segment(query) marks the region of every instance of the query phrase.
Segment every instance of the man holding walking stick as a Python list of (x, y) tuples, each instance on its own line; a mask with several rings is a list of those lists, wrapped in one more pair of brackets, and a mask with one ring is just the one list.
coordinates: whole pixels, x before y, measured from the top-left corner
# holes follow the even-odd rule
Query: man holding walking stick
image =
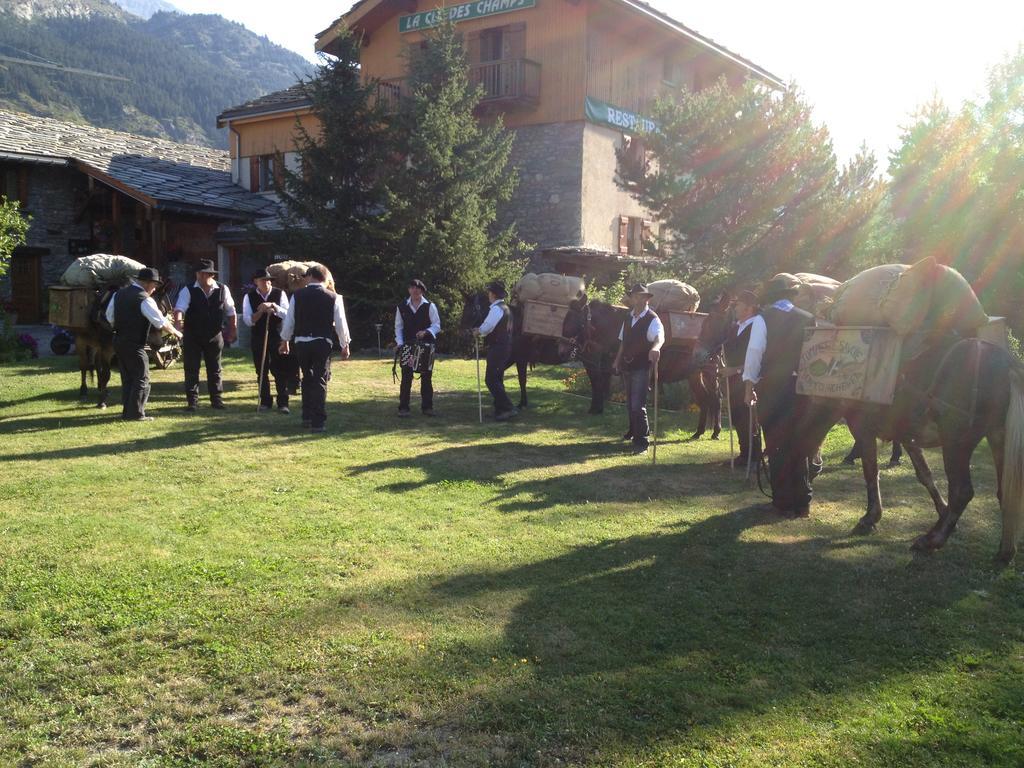
[(650, 439), (650, 431), (646, 406), (648, 393), (651, 387), (652, 367), (656, 367), (660, 359), (660, 351), (665, 341), (664, 327), (656, 313), (648, 306), (653, 295), (644, 284), (637, 283), (627, 292), (626, 301), (631, 310), (620, 332), (620, 345), (612, 370), (624, 373), (626, 401), (629, 417), (629, 428), (626, 437), (632, 441), (632, 453), (639, 455), (647, 452)]
[(251, 276), (255, 287), (246, 293), (243, 299), (243, 323), (251, 329), (251, 348), (259, 385), (259, 412), (270, 411), (274, 404), (271, 394), (270, 379), (272, 374), (275, 384), (277, 410), (283, 414), (289, 414), (288, 372), (279, 352), (281, 324), (288, 311), (289, 301), (284, 291), (273, 287), (270, 274), (265, 268)]

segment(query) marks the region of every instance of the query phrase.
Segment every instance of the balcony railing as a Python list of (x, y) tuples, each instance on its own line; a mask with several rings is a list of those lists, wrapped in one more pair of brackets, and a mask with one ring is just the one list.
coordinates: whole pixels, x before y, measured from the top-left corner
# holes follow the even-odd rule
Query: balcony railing
[(395, 79), (391, 80), (385, 80), (377, 82), (377, 99), (388, 114), (393, 114), (397, 112), (405, 90), (404, 85), (404, 79)]
[(539, 101), (540, 89), (540, 64), (529, 59), (511, 59), (477, 63), (470, 66), (470, 78), (472, 83), (482, 86), (483, 92), (482, 105), (507, 106), (533, 106)]

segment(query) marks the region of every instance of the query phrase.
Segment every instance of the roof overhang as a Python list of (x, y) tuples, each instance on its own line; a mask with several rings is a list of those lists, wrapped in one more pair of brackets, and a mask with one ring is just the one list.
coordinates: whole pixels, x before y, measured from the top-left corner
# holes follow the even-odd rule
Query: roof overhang
[(29, 163), (41, 165), (68, 166), (71, 164), (71, 159), (67, 157), (42, 155), (14, 152), (4, 150), (0, 150), (0, 161)]
[(248, 109), (242, 109), (225, 112), (217, 116), (217, 128), (223, 128), (229, 123), (256, 117), (262, 118), (275, 116), (292, 114), (299, 115), (309, 113), (312, 107), (312, 101), (307, 99), (281, 104), (274, 105), (270, 107), (255, 107)]

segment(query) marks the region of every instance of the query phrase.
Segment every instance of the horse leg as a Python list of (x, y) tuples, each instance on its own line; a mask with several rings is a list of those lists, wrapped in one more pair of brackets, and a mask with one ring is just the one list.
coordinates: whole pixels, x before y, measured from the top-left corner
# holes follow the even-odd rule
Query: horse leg
[(528, 361), (524, 356), (520, 356), (515, 362), (517, 370), (520, 393), (520, 401), (518, 406), (519, 410), (528, 408), (527, 386), (528, 370)]
[(603, 409), (607, 388), (610, 384), (610, 372), (606, 373), (603, 367), (599, 363), (597, 366), (587, 363), (583, 363), (591, 384), (591, 403), (588, 413), (592, 415), (598, 415), (603, 413)]
[(85, 344), (80, 341), (76, 341), (76, 345), (78, 353), (81, 381), (79, 392), (80, 400), (84, 402), (88, 397), (87, 374), (89, 370), (88, 350)]
[(703, 395), (703, 388), (699, 374), (689, 376), (687, 380), (690, 387), (692, 397), (698, 405), (700, 410), (697, 431), (688, 439), (692, 441), (700, 440), (706, 430), (708, 411), (705, 399)]
[(713, 429), (711, 439), (718, 440), (722, 430), (722, 415), (721, 392), (717, 377), (717, 374), (708, 373), (704, 375), (705, 382), (711, 380), (711, 385), (707, 387)]
[(903, 450), (899, 441), (897, 440), (893, 440), (891, 455), (888, 463), (888, 467), (892, 468), (902, 465), (902, 460)]
[(105, 359), (98, 359), (97, 364), (97, 385), (99, 397), (97, 408), (102, 409), (107, 408), (108, 390), (108, 386), (111, 375), (111, 362), (109, 357)]
[(906, 450), (912, 462), (917, 480), (928, 492), (934, 504), (939, 522), (944, 518), (948, 511), (948, 505), (935, 483), (934, 478), (922, 449), (916, 445), (908, 444)]
[(973, 497), (974, 492), (970, 471), (970, 458), (980, 439), (975, 438), (967, 441), (947, 442), (944, 435), (943, 444), (943, 461), (948, 483), (948, 511), (929, 531), (915, 539), (911, 548), (924, 551), (931, 551), (941, 548), (955, 529), (960, 517)]
[(876, 437), (872, 434), (860, 436), (862, 469), (867, 491), (867, 511), (858, 522), (854, 529), (854, 534), (866, 534), (874, 531), (881, 518), (883, 510), (880, 494), (877, 444)]

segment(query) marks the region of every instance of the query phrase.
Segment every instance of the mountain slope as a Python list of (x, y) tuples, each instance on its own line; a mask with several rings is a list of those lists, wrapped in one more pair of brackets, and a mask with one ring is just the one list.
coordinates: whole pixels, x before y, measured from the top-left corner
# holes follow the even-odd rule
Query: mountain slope
[[(226, 137), (216, 129), (216, 115), (225, 108), (291, 85), (312, 68), (305, 59), (219, 16), (194, 16), (161, 12), (146, 20), (131, 16), (105, 0), (77, 0), (62, 3), (55, 0), (0, 0), (0, 54), (25, 59), (42, 59), (62, 65), (128, 78), (129, 83), (11, 63), (0, 65), (0, 107), (187, 142), (226, 146)], [(29, 19), (23, 11), (26, 5), (33, 6)]]
[(144, 19), (148, 19), (156, 13), (163, 11), (170, 12), (180, 12), (177, 8), (170, 3), (163, 0), (116, 0), (116, 4), (129, 13), (136, 16)]

